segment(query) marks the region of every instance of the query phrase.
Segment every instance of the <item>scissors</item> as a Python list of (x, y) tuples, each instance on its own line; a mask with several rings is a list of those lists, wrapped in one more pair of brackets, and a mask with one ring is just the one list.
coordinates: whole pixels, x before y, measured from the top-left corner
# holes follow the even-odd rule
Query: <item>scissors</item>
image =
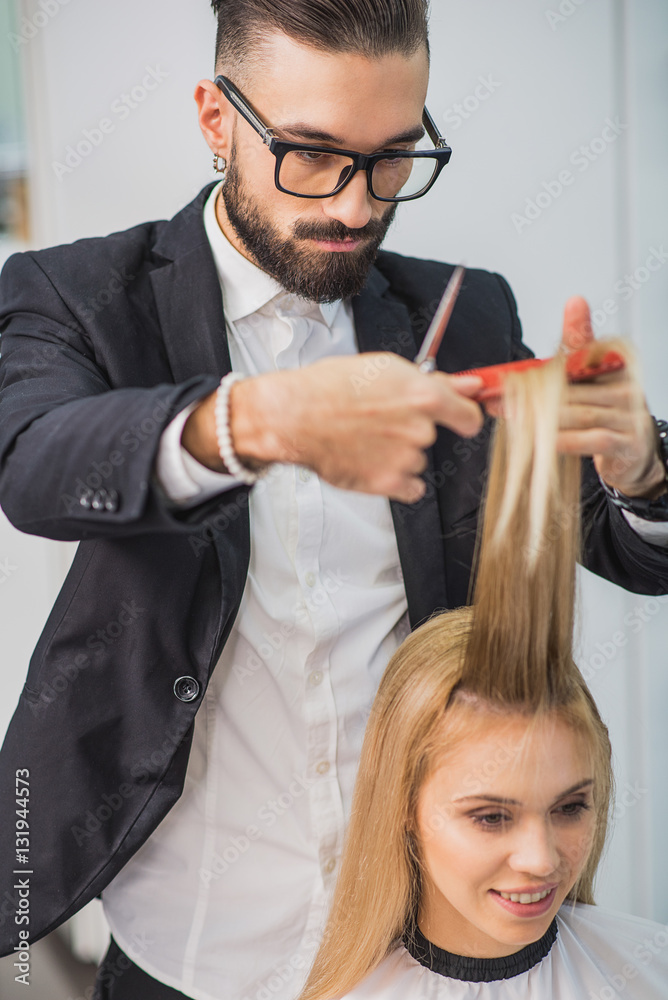
[(436, 357), (453, 310), (464, 279), (465, 269), (462, 265), (457, 265), (448, 283), (438, 308), (433, 318), (421, 347), (414, 360), (422, 373), (430, 373), (436, 370)]

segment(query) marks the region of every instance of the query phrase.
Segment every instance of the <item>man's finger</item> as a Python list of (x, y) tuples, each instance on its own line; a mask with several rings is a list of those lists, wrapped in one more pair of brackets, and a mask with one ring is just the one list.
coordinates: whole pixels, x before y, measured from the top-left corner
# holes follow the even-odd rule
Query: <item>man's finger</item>
[(460, 394), (466, 396), (473, 396), (483, 387), (483, 381), (480, 376), (466, 375), (455, 375), (450, 378), (450, 385)]
[(483, 413), (480, 405), (467, 397), (467, 393), (475, 393), (481, 386), (481, 380), (477, 377), (466, 376), (456, 377), (436, 373), (425, 376), (440, 383), (444, 390), (429, 414), (437, 424), (448, 428), (465, 437), (472, 437), (479, 432), (483, 424)]
[(390, 494), (390, 498), (405, 504), (412, 504), (422, 499), (426, 492), (426, 484), (423, 479), (416, 477), (409, 477), (396, 492)]
[(605, 407), (615, 407), (628, 410), (630, 402), (629, 393), (629, 382), (627, 378), (605, 383), (601, 380), (590, 383), (571, 384), (568, 388), (566, 400), (568, 405), (591, 405)]
[(606, 455), (621, 451), (628, 442), (627, 437), (621, 432), (598, 427), (590, 430), (568, 430), (560, 431), (557, 437), (557, 450), (562, 453), (575, 454), (585, 456)]
[(481, 408), (477, 403), (463, 398), (458, 398), (456, 395), (445, 403), (436, 419), (437, 423), (448, 428), (465, 437), (473, 437), (481, 430), (484, 420)]
[(615, 407), (605, 407), (584, 404), (582, 405), (571, 405), (563, 409), (560, 418), (560, 430), (597, 429), (595, 428), (608, 429), (623, 432), (629, 432), (629, 414)]
[(562, 339), (563, 346), (568, 350), (581, 349), (594, 340), (590, 311), (588, 304), (582, 296), (576, 296), (569, 299), (565, 305)]

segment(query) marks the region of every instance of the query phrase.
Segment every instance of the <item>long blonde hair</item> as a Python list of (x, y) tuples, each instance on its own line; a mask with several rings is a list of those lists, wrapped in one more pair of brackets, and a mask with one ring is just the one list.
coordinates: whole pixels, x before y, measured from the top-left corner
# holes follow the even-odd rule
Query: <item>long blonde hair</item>
[(611, 750), (607, 730), (572, 655), (579, 523), (580, 460), (556, 452), (560, 408), (566, 387), (563, 359), (549, 365), (507, 378), (503, 418), (497, 421), (478, 551), (473, 605), (438, 615), (412, 633), (394, 654), (380, 683), (366, 730), (343, 857), (324, 937), (300, 1000), (330, 1000), (348, 993), (382, 961), (416, 920), (420, 898), (420, 852), (413, 835), (418, 794), (428, 775), (470, 730), (462, 723), (461, 705), (474, 702), (537, 719), (554, 712), (586, 739), (594, 774), (595, 835), (587, 862), (568, 898), (592, 904), (594, 875), (604, 846), (612, 789)]

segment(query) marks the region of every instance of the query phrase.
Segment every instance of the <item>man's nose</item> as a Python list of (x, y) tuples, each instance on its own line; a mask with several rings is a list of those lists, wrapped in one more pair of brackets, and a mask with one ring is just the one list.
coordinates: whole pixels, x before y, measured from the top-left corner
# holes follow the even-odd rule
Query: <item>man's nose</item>
[(560, 867), (561, 859), (557, 849), (554, 834), (549, 823), (539, 820), (532, 822), (526, 822), (517, 830), (509, 859), (509, 865), (516, 873), (543, 878), (556, 873)]
[(368, 190), (366, 173), (360, 170), (338, 194), (322, 201), (323, 211), (326, 216), (341, 222), (350, 229), (359, 229), (367, 225), (373, 214), (373, 200)]

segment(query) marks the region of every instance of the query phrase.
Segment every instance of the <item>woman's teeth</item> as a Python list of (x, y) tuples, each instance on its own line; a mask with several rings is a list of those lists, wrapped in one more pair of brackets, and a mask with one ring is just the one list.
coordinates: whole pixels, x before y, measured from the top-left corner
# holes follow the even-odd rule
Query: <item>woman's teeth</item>
[(499, 894), (506, 899), (513, 902), (518, 902), (523, 904), (534, 903), (545, 898), (553, 890), (544, 890), (546, 891), (529, 894), (530, 893), (510, 893), (500, 892)]

